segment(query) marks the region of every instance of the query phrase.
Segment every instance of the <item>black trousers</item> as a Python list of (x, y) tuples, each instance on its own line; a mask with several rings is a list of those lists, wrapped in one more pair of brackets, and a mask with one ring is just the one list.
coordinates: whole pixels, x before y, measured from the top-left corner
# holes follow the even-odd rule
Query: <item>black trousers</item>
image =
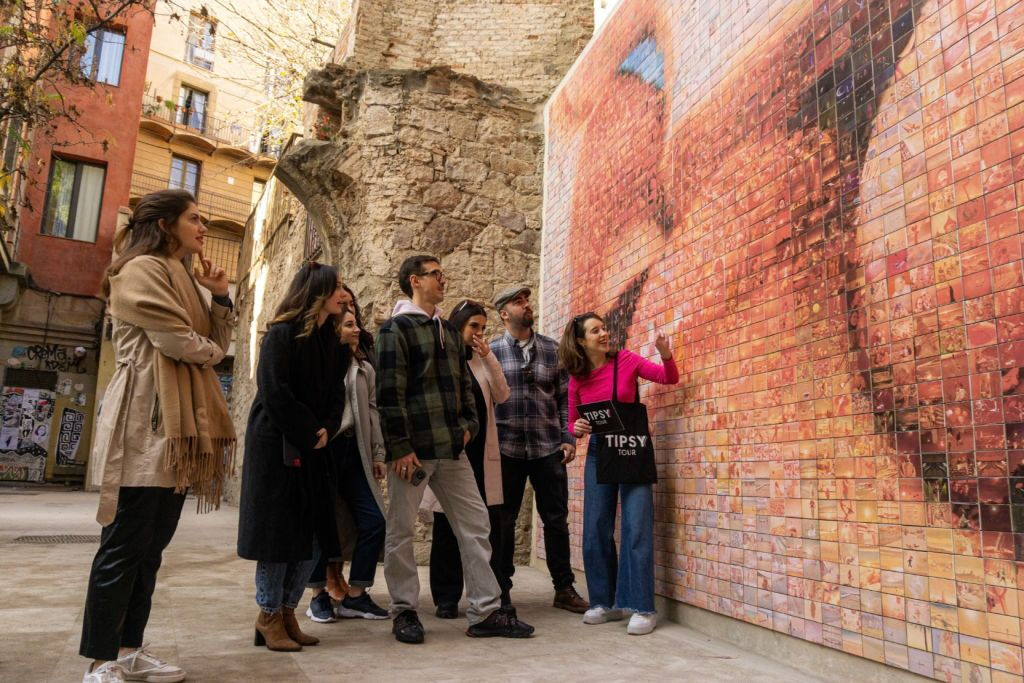
[(115, 519), (102, 529), (100, 546), (93, 561), (86, 600), (80, 654), (91, 659), (116, 661), (120, 647), (135, 648), (141, 647), (152, 604), (152, 597), (163, 552), (175, 533), (186, 494), (175, 494), (173, 488), (149, 487), (120, 487)]
[[(432, 598), (435, 605), (448, 604), (458, 604), (462, 597), (464, 581), (460, 554), (456, 537), (446, 515), (435, 511), (433, 515), (433, 531), (430, 556), (429, 579)], [(502, 538), (506, 527), (503, 523), (504, 509), (500, 506), (487, 506), (491, 530), (489, 537), (492, 548), (490, 564), (501, 590), (501, 602), (503, 606), (510, 604), (511, 578), (502, 572), (497, 550), (503, 542)]]
[(509, 589), (514, 574), (515, 530), (517, 518), (521, 507), (527, 479), (533, 487), (539, 516), (543, 524), (546, 563), (555, 589), (560, 590), (570, 587), (574, 584), (575, 576), (571, 567), (568, 524), (568, 484), (566, 466), (562, 463), (563, 455), (560, 451), (542, 458), (530, 459), (510, 458), (502, 455), (502, 476), (504, 504), (508, 511), (502, 516), (506, 529), (501, 538), (500, 560), (502, 573), (509, 578)]

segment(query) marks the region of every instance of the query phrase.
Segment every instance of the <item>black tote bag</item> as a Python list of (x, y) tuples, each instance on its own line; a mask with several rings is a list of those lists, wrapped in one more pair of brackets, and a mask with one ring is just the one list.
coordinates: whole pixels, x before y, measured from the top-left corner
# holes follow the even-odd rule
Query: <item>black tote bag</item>
[(620, 431), (597, 434), (592, 434), (591, 438), (598, 438), (597, 480), (599, 484), (654, 484), (657, 480), (654, 446), (650, 433), (646, 406), (639, 401), (638, 382), (635, 403), (619, 403), (617, 391), (618, 359), (617, 353), (614, 360), (612, 401), (624, 428)]

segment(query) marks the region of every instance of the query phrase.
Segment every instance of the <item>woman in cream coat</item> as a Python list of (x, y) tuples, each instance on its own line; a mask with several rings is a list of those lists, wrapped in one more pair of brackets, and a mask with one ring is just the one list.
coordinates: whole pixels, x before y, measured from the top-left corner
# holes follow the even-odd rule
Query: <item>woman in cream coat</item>
[(352, 350), (353, 358), (345, 377), (346, 402), (340, 429), (330, 444), (337, 499), (334, 506), (342, 556), (351, 559), (349, 580), (339, 604), (334, 604), (327, 589), (328, 570), (339, 576), (342, 558), (318, 557), (309, 585), (315, 592), (306, 615), (316, 622), (334, 622), (336, 615), (345, 618), (387, 619), (387, 611), (375, 604), (366, 591), (373, 583), (385, 536), (384, 504), (378, 480), (385, 476), (384, 458), (385, 450), (375, 398), (375, 373), (353, 298), (342, 318), (340, 334), (342, 342)]
[[(487, 316), (482, 304), (468, 300), (459, 302), (448, 319), (462, 335), (468, 353), (477, 412), (481, 425), (479, 432), (466, 446), (466, 454), (472, 466), (482, 498), (487, 506), (491, 525), (490, 541), (492, 548), (501, 547), (503, 528), (501, 517), (504, 512), (501, 473), (501, 460), (494, 411), (494, 403), (504, 403), (510, 397), (510, 390), (501, 367), (484, 338)], [(430, 563), (430, 587), (438, 618), (455, 618), (458, 614), (458, 603), (462, 596), (463, 578), (458, 545), (450, 525), (433, 496), (428, 490), (423, 506), (434, 511), (434, 521)], [(510, 577), (503, 576), (497, 558), (492, 554), (491, 565), (502, 591), (502, 606), (509, 606)]]

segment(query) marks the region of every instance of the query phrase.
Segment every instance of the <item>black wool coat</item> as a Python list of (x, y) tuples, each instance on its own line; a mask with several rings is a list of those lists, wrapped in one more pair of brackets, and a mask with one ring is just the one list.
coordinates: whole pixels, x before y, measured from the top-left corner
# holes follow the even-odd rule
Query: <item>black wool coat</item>
[[(325, 551), (331, 556), (338, 554), (331, 479), (330, 446), (314, 450), (317, 429), (325, 428), (330, 438), (339, 430), (345, 402), (344, 376), (351, 358), (351, 351), (341, 342), (329, 320), (309, 337), (297, 340), (298, 325), (278, 322), (269, 328), (262, 341), (257, 373), (257, 393), (250, 411), (246, 430), (238, 529), (238, 555), (246, 559), (270, 562), (294, 562), (311, 559), (314, 535), (327, 545)], [(289, 467), (284, 464), (284, 439), (300, 453), (301, 467)]]

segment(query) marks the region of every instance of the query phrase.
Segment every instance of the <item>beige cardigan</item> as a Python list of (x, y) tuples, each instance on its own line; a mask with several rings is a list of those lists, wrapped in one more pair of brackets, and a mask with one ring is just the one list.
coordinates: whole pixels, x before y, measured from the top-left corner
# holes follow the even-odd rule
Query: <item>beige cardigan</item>
[[(487, 429), (484, 452), (484, 474), (485, 504), (490, 506), (503, 504), (503, 494), (501, 470), (501, 459), (497, 428), (494, 412), (494, 405), (506, 402), (510, 396), (510, 390), (500, 364), (492, 352), (483, 357), (474, 353), (468, 364), (480, 387), (487, 409)], [(429, 488), (425, 493), (421, 507), (435, 512), (442, 512), (441, 506)]]
[(90, 464), (90, 484), (100, 487), (101, 493), (97, 521), (104, 526), (113, 521), (120, 486), (175, 488), (176, 480), (174, 471), (168, 468), (164, 434), (156, 397), (154, 362), (157, 353), (205, 367), (213, 366), (222, 360), (229, 346), (235, 319), (232, 310), (213, 302), (211, 306), (211, 338), (203, 337), (192, 331), (187, 334), (163, 333), (148, 331), (117, 319), (113, 320), (112, 341), (115, 353), (116, 369), (103, 397), (97, 424)]

